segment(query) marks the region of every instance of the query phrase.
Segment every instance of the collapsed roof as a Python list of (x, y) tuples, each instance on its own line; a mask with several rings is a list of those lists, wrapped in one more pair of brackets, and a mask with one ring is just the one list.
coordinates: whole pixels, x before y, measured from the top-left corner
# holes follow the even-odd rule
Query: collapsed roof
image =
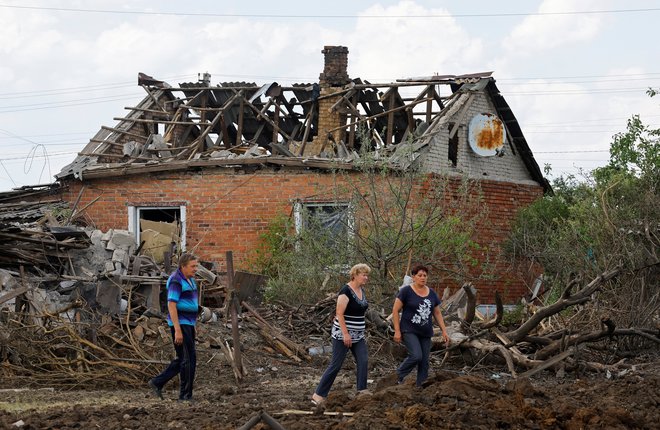
[(456, 76), (449, 75), (399, 80), (389, 83), (372, 83), (343, 75), (333, 80), (328, 71), (328, 56), (319, 83), (284, 86), (274, 82), (263, 85), (243, 82), (226, 82), (211, 86), (209, 74), (203, 74), (198, 82), (181, 84), (175, 87), (141, 73), (137, 83), (148, 93), (137, 106), (127, 107), (129, 112), (124, 118), (114, 118), (118, 123), (113, 127), (103, 126), (72, 163), (63, 168), (56, 178), (87, 179), (170, 170), (181, 170), (206, 166), (271, 165), (342, 169), (354, 169), (356, 160), (365, 152), (377, 153), (380, 159), (397, 161), (396, 152), (403, 142), (424, 142), (414, 147), (418, 152), (428, 141), (424, 136), (432, 131), (434, 122), (445, 115), (462, 93), (487, 90), (505, 126), (509, 140), (520, 154), (532, 178), (547, 190), (548, 186), (507, 103), (499, 93), (490, 72)]

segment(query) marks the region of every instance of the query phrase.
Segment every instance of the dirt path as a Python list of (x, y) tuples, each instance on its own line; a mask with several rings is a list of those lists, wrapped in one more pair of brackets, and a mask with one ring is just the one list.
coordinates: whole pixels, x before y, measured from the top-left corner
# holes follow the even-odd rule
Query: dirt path
[[(352, 363), (348, 363), (336, 382), (325, 406), (326, 412), (352, 412), (351, 416), (325, 415), (311, 405), (309, 398), (329, 357), (318, 357), (308, 365), (295, 365), (279, 357), (254, 350), (245, 354), (249, 375), (239, 388), (235, 384), (229, 368), (214, 356), (218, 351), (200, 351), (200, 369), (195, 392), (196, 402), (192, 404), (176, 402), (176, 384), (167, 387), (164, 402), (153, 398), (144, 385), (111, 390), (59, 391), (39, 389), (0, 392), (0, 428), (9, 428), (22, 419), (25, 429), (230, 429), (239, 427), (263, 409), (288, 429), (418, 429), (441, 428), (489, 429), (498, 428), (527, 429), (657, 429), (660, 421), (660, 362), (656, 361), (624, 374), (607, 379), (606, 375), (590, 374), (577, 379), (571, 375), (559, 380), (548, 372), (535, 379), (512, 380), (507, 376), (482, 369), (478, 372), (434, 366), (435, 371), (424, 386), (418, 389), (409, 381), (402, 385), (393, 385), (391, 375), (395, 365), (373, 369), (370, 373), (370, 395), (355, 396)], [(297, 415), (282, 412), (288, 410), (315, 412), (309, 415)], [(269, 428), (262, 423), (254, 428)]]

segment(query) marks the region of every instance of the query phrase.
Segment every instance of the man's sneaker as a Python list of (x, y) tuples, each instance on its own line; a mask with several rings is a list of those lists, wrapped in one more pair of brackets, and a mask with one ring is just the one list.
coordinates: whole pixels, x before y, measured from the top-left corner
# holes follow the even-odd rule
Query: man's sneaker
[(180, 398), (176, 400), (178, 401), (177, 402), (181, 403), (185, 402), (191, 404), (193, 404), (197, 402), (192, 398)]
[(163, 400), (162, 389), (163, 388), (159, 388), (153, 381), (154, 380), (150, 380), (149, 379), (148, 384), (151, 389), (153, 394), (160, 399)]

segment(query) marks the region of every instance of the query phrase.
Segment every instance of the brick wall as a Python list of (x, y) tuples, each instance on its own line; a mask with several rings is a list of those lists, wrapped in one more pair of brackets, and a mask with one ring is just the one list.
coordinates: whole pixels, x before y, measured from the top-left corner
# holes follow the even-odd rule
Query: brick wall
[[(294, 199), (332, 200), (339, 176), (303, 170), (262, 170), (248, 174), (229, 169), (217, 168), (194, 172), (161, 173), (85, 181), (85, 188), (78, 206), (82, 207), (98, 197), (100, 198), (85, 211), (97, 227), (105, 231), (110, 228), (128, 229), (128, 206), (153, 206), (173, 204), (186, 206), (187, 249), (193, 249), (202, 259), (217, 262), (223, 269), (226, 250), (234, 251), (236, 265), (239, 269), (259, 241), (259, 235), (266, 231), (270, 220), (280, 214), (291, 215)], [(493, 260), (500, 250), (500, 245), (506, 236), (518, 208), (527, 205), (542, 194), (542, 187), (522, 184), (505, 184), (493, 181), (481, 181), (481, 187), (488, 216), (481, 226), (477, 239), (480, 243), (489, 246), (494, 280), (475, 285), (480, 289), (480, 303), (491, 303), (495, 288), (505, 293), (510, 302), (527, 292), (524, 282), (509, 270), (509, 262), (500, 257)], [(83, 184), (79, 181), (71, 181), (63, 196), (69, 202), (74, 202)], [(483, 261), (485, 254), (475, 256)]]

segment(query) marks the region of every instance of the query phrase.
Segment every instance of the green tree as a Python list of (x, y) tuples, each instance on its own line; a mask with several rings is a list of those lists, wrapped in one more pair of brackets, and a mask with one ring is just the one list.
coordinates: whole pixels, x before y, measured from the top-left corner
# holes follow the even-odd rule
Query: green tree
[(352, 216), (341, 219), (348, 236), (345, 241), (336, 241), (330, 229), (296, 229), (293, 216), (281, 216), (262, 237), (261, 246), (254, 258), (254, 269), (268, 274), (267, 297), (273, 299), (314, 301), (335, 290), (338, 282), (346, 281), (346, 273), (352, 263), (363, 262), (371, 266), (370, 297), (376, 301), (392, 299), (393, 293), (402, 281), (409, 255), (413, 256), (415, 262), (423, 262), (432, 266), (438, 278), (451, 279), (461, 283), (474, 277), (476, 261), (472, 256), (479, 247), (473, 238), (477, 223), (488, 213), (480, 206), (481, 198), (477, 184), (466, 180), (423, 174), (414, 168), (394, 169), (388, 164), (382, 163), (371, 153), (364, 153), (356, 164), (357, 172), (334, 171), (335, 185), (330, 193), (332, 201), (348, 205)]
[[(658, 177), (660, 169), (659, 144), (660, 129), (653, 129), (643, 124), (637, 114), (628, 121), (626, 131), (614, 136), (610, 149), (610, 159), (608, 165), (593, 171), (580, 181), (570, 176), (557, 178), (553, 183), (554, 194), (546, 196), (521, 212), (514, 225), (508, 246), (509, 252), (516, 258), (531, 259), (543, 267), (547, 282), (556, 289), (563, 289), (572, 278), (581, 275), (587, 280), (620, 264), (624, 266), (624, 274), (608, 284), (599, 296), (598, 307), (610, 313), (619, 324), (631, 326), (647, 326), (658, 320), (660, 308), (660, 201), (658, 194)], [(585, 313), (570, 320), (574, 323), (584, 323), (594, 315)], [(551, 294), (546, 297), (552, 300), (556, 295)]]

